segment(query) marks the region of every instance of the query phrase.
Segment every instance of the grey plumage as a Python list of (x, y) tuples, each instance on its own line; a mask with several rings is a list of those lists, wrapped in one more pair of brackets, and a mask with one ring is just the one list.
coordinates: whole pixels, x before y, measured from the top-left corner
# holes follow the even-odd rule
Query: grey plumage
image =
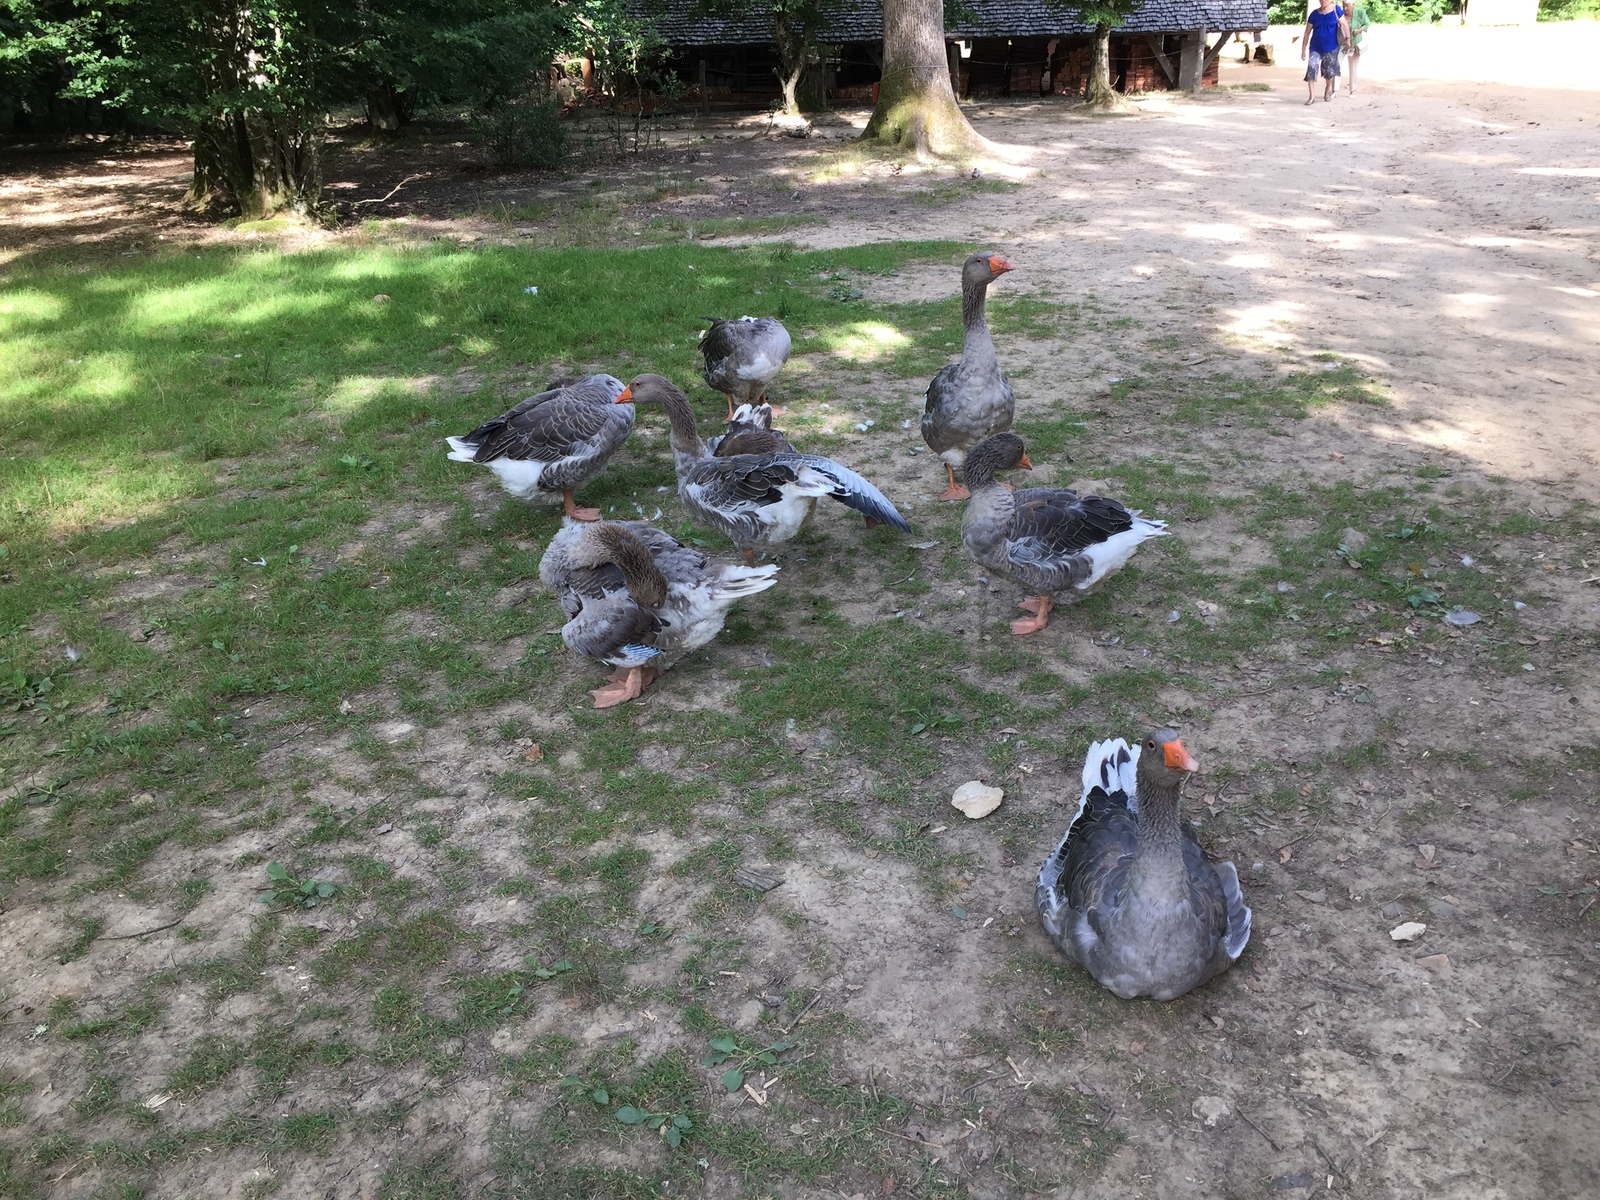
[(1233, 863), (1211, 861), (1179, 814), (1179, 796), (1183, 775), (1195, 766), (1173, 730), (1152, 732), (1141, 747), (1130, 747), (1121, 739), (1093, 744), (1085, 761), (1082, 795), (1062, 842), (1044, 863), (1036, 882), (1036, 910), (1055, 945), (1118, 996), (1174, 999), (1232, 966), (1248, 943), (1252, 913), (1245, 904)]
[(729, 396), (734, 403), (746, 403), (763, 396), (768, 385), (786, 363), (791, 347), (790, 335), (781, 322), (773, 318), (744, 316), (736, 320), (705, 318), (710, 324), (698, 345), (704, 359), (703, 378), (710, 387)]
[(961, 467), (970, 449), (985, 438), (1011, 428), (1015, 409), (1014, 393), (999, 364), (984, 312), (987, 286), (1012, 267), (995, 253), (974, 253), (963, 263), (963, 347), (961, 359), (942, 368), (927, 387), (921, 429), (925, 441), (948, 467)]
[(741, 404), (728, 419), (725, 432), (706, 441), (707, 448), (714, 457), (731, 457), (738, 454), (755, 453), (769, 453), (795, 450), (782, 431), (772, 429), (773, 412), (769, 404)]
[(793, 538), (811, 515), (817, 498), (828, 496), (874, 520), (908, 532), (909, 526), (891, 503), (872, 483), (852, 470), (829, 459), (790, 450), (714, 458), (696, 431), (694, 417), (682, 392), (662, 376), (643, 375), (632, 381), (623, 400), (662, 404), (671, 424), (671, 440), (680, 498), (693, 520), (724, 533), (746, 553)]
[(556, 595), (567, 618), (561, 637), (572, 652), (623, 669), (647, 664), (660, 670), (668, 669), (686, 654), (707, 644), (721, 629), (732, 603), (774, 585), (777, 566), (754, 567), (717, 563), (702, 551), (685, 545), (646, 522), (628, 521), (581, 525), (569, 522), (553, 538), (540, 562), (540, 578)]
[(595, 478), (633, 430), (634, 410), (613, 403), (624, 387), (620, 380), (602, 373), (538, 393), (462, 436), (447, 438), (451, 460), (476, 463), (491, 468), (509, 493), (525, 499), (536, 492), (568, 493)]

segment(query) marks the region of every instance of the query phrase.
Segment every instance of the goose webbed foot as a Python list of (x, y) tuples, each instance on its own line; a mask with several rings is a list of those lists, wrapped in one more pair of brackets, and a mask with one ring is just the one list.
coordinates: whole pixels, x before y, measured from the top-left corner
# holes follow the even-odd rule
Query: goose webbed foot
[(1035, 615), (1025, 618), (1019, 618), (1011, 623), (1011, 632), (1017, 636), (1025, 636), (1039, 631), (1047, 627), (1050, 612), (1055, 605), (1050, 596), (1042, 594), (1018, 602), (1018, 607)]
[(586, 522), (599, 521), (602, 515), (600, 509), (593, 507), (586, 507), (575, 505), (573, 493), (570, 489), (563, 491), (564, 513), (575, 520)]
[(942, 502), (955, 502), (970, 499), (970, 490), (956, 483), (953, 469), (949, 464), (945, 464), (949, 481), (949, 485), (946, 491), (936, 498)]
[(610, 676), (608, 686), (591, 691), (596, 709), (606, 709), (637, 698), (658, 675), (658, 671), (651, 667), (635, 667), (625, 671), (620, 668)]

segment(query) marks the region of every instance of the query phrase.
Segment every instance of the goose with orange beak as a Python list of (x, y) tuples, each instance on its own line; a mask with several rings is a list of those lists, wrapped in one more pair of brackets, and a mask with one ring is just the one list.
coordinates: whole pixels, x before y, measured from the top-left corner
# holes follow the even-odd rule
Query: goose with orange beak
[(968, 489), (956, 484), (955, 469), (964, 465), (970, 449), (987, 437), (1012, 428), (1015, 404), (1013, 391), (999, 364), (986, 319), (985, 308), (987, 286), (1014, 268), (1006, 259), (992, 252), (977, 252), (965, 259), (962, 272), (963, 319), (963, 343), (961, 359), (942, 368), (927, 387), (921, 429), (926, 444), (937, 454), (946, 467), (950, 486), (937, 498), (945, 502), (968, 499)]
[(1017, 606), (1031, 615), (1011, 622), (1012, 634), (1025, 636), (1046, 628), (1057, 594), (1081, 595), (1093, 589), (1130, 560), (1142, 541), (1165, 533), (1165, 522), (1149, 520), (1114, 500), (1097, 496), (1080, 497), (1068, 488), (1013, 489), (995, 478), (998, 470), (1031, 469), (1022, 439), (1007, 431), (983, 440), (968, 455), (966, 471), (971, 497), (962, 520), (963, 549), (979, 564), (1009, 576), (1031, 591)]
[(1036, 908), (1046, 931), (1059, 950), (1120, 998), (1176, 999), (1232, 966), (1248, 943), (1252, 913), (1245, 904), (1234, 864), (1210, 859), (1189, 827), (1181, 822), (1180, 793), (1184, 779), (1199, 768), (1173, 729), (1165, 728), (1151, 732), (1140, 746), (1130, 748), (1122, 738), (1092, 744), (1083, 769), (1083, 792), (1066, 834), (1042, 867), (1036, 883)]

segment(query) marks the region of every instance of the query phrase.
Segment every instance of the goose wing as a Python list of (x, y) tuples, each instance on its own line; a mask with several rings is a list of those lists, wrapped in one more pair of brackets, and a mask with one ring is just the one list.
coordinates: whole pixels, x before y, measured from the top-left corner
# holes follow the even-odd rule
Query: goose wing
[(714, 437), (707, 442), (707, 447), (714, 457), (730, 457), (740, 454), (768, 454), (794, 450), (783, 433), (772, 428), (772, 410), (768, 404), (741, 404), (728, 421), (725, 433)]
[(634, 409), (626, 405), (601, 405), (566, 389), (534, 406), (512, 410), (504, 416), (485, 423), (461, 441), (476, 445), (473, 462), (487, 462), (502, 458), (548, 462), (587, 455), (613, 448), (625, 440), (633, 425)]
[(1015, 509), (1005, 534), (1005, 550), (1008, 562), (1019, 579), (1042, 590), (1051, 591), (1086, 582), (1094, 572), (1095, 564), (1085, 553), (1133, 527), (1134, 515), (1117, 502), (1100, 497), (1079, 498), (1071, 489), (1026, 489), (1015, 493)]
[(1190, 904), (1196, 916), (1224, 948), (1230, 960), (1238, 959), (1249, 939), (1252, 913), (1244, 901), (1235, 865), (1228, 861), (1214, 861), (1206, 853), (1189, 827), (1184, 825), (1182, 846), (1184, 862), (1189, 884)]
[(827, 492), (832, 498), (874, 520), (905, 532), (910, 532), (910, 526), (883, 493), (869, 481), (851, 469), (831, 460), (814, 455), (789, 453), (774, 456), (776, 461), (790, 462), (810, 469), (831, 482), (833, 486)]

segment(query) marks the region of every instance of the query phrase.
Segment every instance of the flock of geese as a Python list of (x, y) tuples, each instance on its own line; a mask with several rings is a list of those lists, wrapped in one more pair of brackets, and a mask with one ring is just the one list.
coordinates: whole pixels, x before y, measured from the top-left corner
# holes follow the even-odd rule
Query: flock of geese
[[(560, 381), (462, 436), (447, 438), (451, 459), (487, 466), (514, 497), (561, 494), (566, 519), (540, 561), (540, 579), (557, 597), (567, 618), (561, 637), (569, 650), (614, 669), (593, 695), (596, 709), (635, 700), (661, 672), (717, 636), (733, 603), (776, 585), (779, 567), (755, 559), (798, 534), (824, 496), (860, 513), (868, 524), (911, 530), (891, 501), (873, 483), (839, 462), (796, 449), (773, 423), (766, 390), (789, 358), (792, 338), (776, 318), (747, 317), (712, 320), (700, 343), (706, 384), (727, 397), (726, 430), (705, 442), (686, 394), (661, 374), (641, 374), (628, 383), (604, 373)], [(1197, 766), (1174, 731), (1163, 728), (1132, 748), (1120, 738), (1093, 744), (1087, 756), (1077, 813), (1038, 876), (1035, 905), (1054, 944), (1118, 996), (1174, 999), (1233, 964), (1249, 939), (1250, 919), (1232, 863), (1212, 863), (1178, 813), (1181, 782)], [(942, 501), (966, 502), (961, 541), (969, 557), (1027, 588), (1011, 633), (1025, 637), (1046, 628), (1058, 595), (1086, 593), (1130, 560), (1140, 543), (1167, 530), (1115, 500), (1059, 488), (1014, 489), (997, 475), (1031, 467), (1022, 438), (1011, 432), (1016, 401), (998, 360), (985, 315), (986, 289), (1012, 266), (998, 254), (979, 252), (963, 262), (963, 355), (939, 371), (927, 388), (920, 432), (948, 471)], [(602, 521), (599, 509), (577, 505), (573, 494), (598, 476), (633, 431), (639, 406), (659, 406), (666, 416), (680, 501), (694, 523), (723, 534), (742, 552), (743, 564), (718, 562), (646, 521)]]

